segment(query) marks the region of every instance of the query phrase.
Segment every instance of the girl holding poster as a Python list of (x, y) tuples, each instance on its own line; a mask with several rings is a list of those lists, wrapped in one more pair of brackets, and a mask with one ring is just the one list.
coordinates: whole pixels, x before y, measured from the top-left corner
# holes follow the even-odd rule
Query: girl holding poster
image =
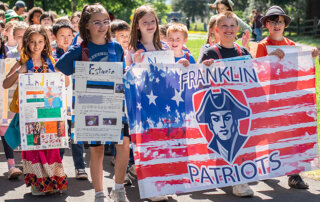
[[(83, 7), (79, 24), (80, 36), (83, 40), (81, 43), (73, 46), (57, 61), (56, 67), (62, 72), (67, 75), (71, 75), (74, 71), (73, 66), (74, 61), (84, 61), (107, 62), (124, 62), (124, 52), (120, 44), (111, 40), (110, 18), (105, 8), (100, 4), (94, 4), (92, 5), (86, 5)], [(129, 133), (127, 124), (124, 124), (123, 144), (116, 144), (117, 156), (115, 163), (115, 184), (110, 195), (114, 201), (128, 201), (124, 187), (124, 181), (129, 158)], [(90, 171), (95, 192), (95, 201), (100, 202), (106, 201), (106, 197), (104, 193), (103, 184), (103, 168), (104, 148), (104, 144), (90, 144)], [(87, 122), (93, 125), (92, 119)]]
[(129, 66), (133, 63), (141, 63), (144, 58), (141, 54), (144, 52), (156, 51), (165, 50), (165, 44), (160, 41), (159, 26), (157, 17), (155, 11), (149, 6), (143, 5), (135, 10), (132, 22), (131, 29), (129, 44), (129, 51), (126, 57), (126, 65)]
[[(23, 151), (22, 153), (24, 176), (25, 174), (25, 182), (26, 186), (31, 186), (32, 195), (44, 195), (47, 193), (52, 193), (64, 190), (67, 188), (67, 178), (65, 174), (59, 152), (59, 149), (52, 149), (48, 150)], [(23, 42), (21, 53), (21, 59), (12, 68), (3, 82), (3, 88), (10, 88), (18, 79), (20, 73), (46, 73), (55, 72), (54, 64), (55, 64), (54, 60), (51, 55), (51, 49), (49, 40), (45, 30), (39, 25), (31, 25), (26, 31), (23, 37)], [(7, 130), (6, 137), (20, 137), (20, 134), (13, 134), (16, 133), (20, 133), (19, 124), (19, 115), (18, 88), (17, 88), (10, 106), (10, 110), (16, 113), (9, 127), (17, 129), (15, 130)], [(30, 133), (34, 134), (34, 142), (38, 138), (40, 127), (40, 123), (36, 123), (29, 127)]]

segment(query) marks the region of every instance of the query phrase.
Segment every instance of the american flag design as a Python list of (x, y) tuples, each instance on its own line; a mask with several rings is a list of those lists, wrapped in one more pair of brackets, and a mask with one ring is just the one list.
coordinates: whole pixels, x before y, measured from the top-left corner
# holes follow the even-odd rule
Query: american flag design
[(141, 199), (161, 195), (196, 191), (228, 186), (307, 171), (318, 168), (318, 144), (316, 112), (315, 77), (314, 63), (310, 52), (288, 54), (281, 61), (276, 57), (265, 57), (251, 60), (223, 61), (217, 61), (210, 68), (201, 64), (191, 65), (186, 68), (179, 64), (134, 64), (125, 75), (125, 89), (126, 103), (131, 137), (134, 144), (134, 153)]

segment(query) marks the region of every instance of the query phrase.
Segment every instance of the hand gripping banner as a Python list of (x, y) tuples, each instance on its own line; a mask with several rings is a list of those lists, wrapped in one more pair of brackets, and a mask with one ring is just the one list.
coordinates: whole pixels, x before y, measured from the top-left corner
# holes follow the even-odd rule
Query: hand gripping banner
[(186, 68), (179, 64), (137, 64), (130, 69), (125, 76), (125, 92), (131, 137), (134, 143), (134, 152), (141, 198), (177, 193), (182, 193), (228, 186), (297, 173), (314, 169), (318, 167), (318, 156), (315, 83), (315, 75), (314, 63), (310, 52), (291, 53), (281, 60), (276, 57), (265, 57), (252, 60), (216, 61), (210, 68), (201, 64), (191, 65)]

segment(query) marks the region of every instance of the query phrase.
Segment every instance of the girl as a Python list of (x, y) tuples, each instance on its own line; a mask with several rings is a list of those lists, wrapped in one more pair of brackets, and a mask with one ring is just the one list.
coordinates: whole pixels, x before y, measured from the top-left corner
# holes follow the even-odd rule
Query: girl
[[(62, 162), (59, 153), (59, 149), (51, 149), (49, 150), (27, 151), (22, 151), (23, 167), (25, 175), (25, 182), (26, 186), (31, 186), (32, 195), (43, 195), (47, 192), (53, 192), (65, 190), (67, 187), (67, 178), (64, 172)], [(31, 25), (26, 31), (23, 37), (21, 55), (21, 59), (12, 68), (3, 82), (3, 88), (10, 88), (18, 79), (20, 73), (42, 73), (55, 72), (54, 64), (54, 60), (51, 55), (51, 49), (48, 37), (45, 30), (39, 25)], [(10, 110), (16, 113), (9, 127), (16, 127), (19, 131), (19, 120), (18, 92), (17, 87), (14, 97), (10, 106)], [(9, 129), (6, 133), (6, 137), (16, 134), (10, 134)]]
[(40, 19), (41, 15), (45, 12), (39, 7), (35, 7), (31, 9), (28, 13), (28, 21), (29, 25), (38, 24), (40, 24)]
[[(129, 48), (130, 50), (126, 57), (126, 65), (129, 66), (134, 62), (141, 62), (144, 60), (141, 56), (141, 52), (156, 51), (163, 50), (163, 44), (160, 40), (159, 27), (158, 20), (154, 11), (150, 6), (144, 5), (135, 10), (132, 22), (131, 29), (129, 44)], [(134, 54), (134, 58), (132, 60), (132, 54)]]
[(13, 30), (14, 26), (19, 22), (13, 21), (6, 23), (4, 31), (4, 33), (6, 44), (5, 42), (6, 51), (7, 53), (12, 50), (16, 48), (17, 48), (18, 45), (16, 40), (14, 38), (13, 34)]
[[(100, 4), (94, 4), (92, 5), (86, 5), (83, 7), (79, 25), (80, 37), (84, 40), (81, 44), (72, 46), (58, 61), (56, 65), (60, 71), (67, 75), (71, 75), (73, 72), (73, 61), (82, 61), (124, 62), (124, 52), (120, 44), (111, 40), (110, 18), (105, 8)], [(110, 195), (114, 201), (128, 201), (123, 184), (128, 164), (129, 154), (129, 133), (127, 124), (124, 124), (124, 136), (122, 145), (118, 144), (116, 145), (117, 151), (117, 158), (115, 164), (115, 184)], [(93, 184), (95, 191), (95, 201), (106, 201), (103, 189), (103, 169), (104, 145), (98, 144), (90, 145), (90, 170)]]

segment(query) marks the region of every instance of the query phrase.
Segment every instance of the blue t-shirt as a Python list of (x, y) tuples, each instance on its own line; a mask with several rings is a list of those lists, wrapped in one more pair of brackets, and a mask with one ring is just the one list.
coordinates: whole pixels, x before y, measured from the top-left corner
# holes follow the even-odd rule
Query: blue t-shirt
[[(59, 59), (56, 64), (56, 68), (66, 75), (70, 75), (74, 73), (73, 65), (75, 61), (81, 61), (82, 59), (82, 49), (80, 44), (78, 44), (70, 47), (68, 51), (64, 54)], [(109, 61), (108, 52), (108, 43), (107, 43), (103, 45), (98, 45), (91, 42), (90, 41), (88, 45), (89, 53), (89, 61), (103, 62), (107, 62)], [(124, 52), (121, 46), (118, 42), (113, 41), (115, 49), (117, 62), (123, 62), (124, 60)]]
[[(191, 54), (189, 53), (188, 52), (189, 56), (189, 60), (190, 64), (196, 64), (195, 60)], [(181, 57), (175, 57), (175, 62), (177, 62), (181, 59), (183, 59), (181, 58), (187, 59), (186, 53), (184, 51), (184, 55)]]

